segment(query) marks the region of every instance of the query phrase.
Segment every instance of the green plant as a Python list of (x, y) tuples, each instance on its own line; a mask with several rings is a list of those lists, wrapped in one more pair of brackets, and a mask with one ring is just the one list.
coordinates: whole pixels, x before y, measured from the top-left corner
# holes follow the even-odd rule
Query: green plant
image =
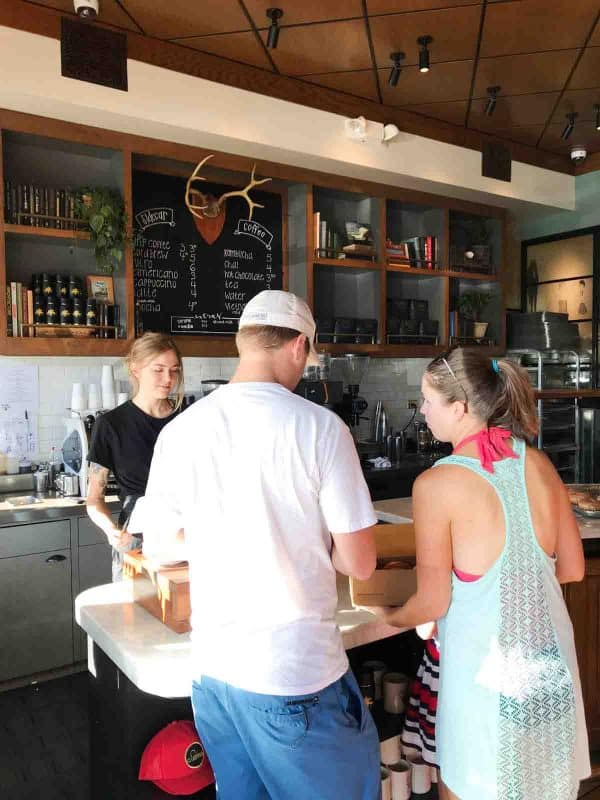
[(482, 291), (470, 291), (460, 295), (458, 303), (460, 311), (467, 317), (480, 322), (480, 316), (484, 308), (488, 305), (492, 296), (490, 292)]
[(77, 218), (86, 224), (89, 228), (94, 246), (96, 260), (99, 270), (111, 274), (115, 268), (123, 260), (123, 250), (126, 240), (126, 232), (127, 220), (123, 199), (119, 191), (106, 187), (84, 187), (77, 191), (76, 196), (75, 213)]

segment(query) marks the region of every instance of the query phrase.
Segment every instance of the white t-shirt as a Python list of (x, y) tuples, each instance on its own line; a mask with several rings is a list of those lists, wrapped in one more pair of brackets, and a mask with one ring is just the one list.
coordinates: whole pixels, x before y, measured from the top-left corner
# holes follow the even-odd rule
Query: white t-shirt
[(207, 675), (241, 688), (263, 694), (292, 695), (316, 692), (343, 676), (348, 664), (341, 636), (334, 619), (337, 602), (335, 571), (330, 559), (331, 533), (349, 533), (374, 525), (376, 519), (350, 431), (337, 415), (294, 394), (276, 383), (229, 383), (193, 405), (164, 428), (156, 444), (146, 494), (149, 504), (177, 512), (185, 530), (186, 550), (190, 563), (194, 676)]

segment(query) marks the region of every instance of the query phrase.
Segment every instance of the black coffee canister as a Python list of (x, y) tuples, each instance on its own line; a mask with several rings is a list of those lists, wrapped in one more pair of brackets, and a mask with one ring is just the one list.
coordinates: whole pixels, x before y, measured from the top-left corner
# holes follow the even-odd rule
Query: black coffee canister
[(68, 291), (68, 285), (63, 275), (57, 274), (55, 278), (55, 293), (57, 298), (67, 297)]
[(34, 322), (37, 324), (43, 324), (45, 321), (45, 303), (42, 295), (36, 295), (35, 299), (34, 310)]
[(42, 295), (42, 282), (40, 274), (34, 274), (32, 277), (32, 288), (34, 296), (38, 296)]
[(69, 296), (72, 298), (81, 297), (81, 287), (78, 278), (74, 275), (70, 273), (68, 286)]
[(53, 287), (51, 277), (48, 273), (42, 273), (42, 292), (45, 296), (49, 296), (53, 294)]
[(72, 298), (72, 319), (74, 325), (83, 325), (85, 321), (83, 309), (83, 304), (81, 298), (77, 297)]
[(86, 302), (86, 325), (93, 326), (97, 324), (96, 319), (97, 321), (96, 306), (96, 301), (88, 298)]
[(68, 325), (72, 324), (72, 318), (71, 303), (67, 297), (62, 297), (60, 301), (60, 325)]
[(46, 301), (46, 324), (53, 325), (57, 323), (58, 319), (55, 300), (51, 294)]

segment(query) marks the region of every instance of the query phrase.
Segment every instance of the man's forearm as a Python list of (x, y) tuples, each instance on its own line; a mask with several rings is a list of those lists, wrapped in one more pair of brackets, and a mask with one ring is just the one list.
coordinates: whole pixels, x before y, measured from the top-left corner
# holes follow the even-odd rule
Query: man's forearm
[(97, 526), (100, 527), (107, 536), (118, 532), (118, 527), (112, 518), (110, 510), (103, 499), (87, 500), (86, 506), (88, 515)]

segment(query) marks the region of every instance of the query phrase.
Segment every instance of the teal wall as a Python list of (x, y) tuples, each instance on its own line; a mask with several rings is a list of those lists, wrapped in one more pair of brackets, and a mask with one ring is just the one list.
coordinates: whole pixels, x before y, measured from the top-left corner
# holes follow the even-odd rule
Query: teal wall
[(600, 171), (595, 171), (578, 176), (575, 181), (576, 207), (575, 211), (561, 211), (554, 213), (542, 215), (533, 219), (529, 218), (517, 223), (518, 239), (526, 240), (593, 226), (600, 226)]

